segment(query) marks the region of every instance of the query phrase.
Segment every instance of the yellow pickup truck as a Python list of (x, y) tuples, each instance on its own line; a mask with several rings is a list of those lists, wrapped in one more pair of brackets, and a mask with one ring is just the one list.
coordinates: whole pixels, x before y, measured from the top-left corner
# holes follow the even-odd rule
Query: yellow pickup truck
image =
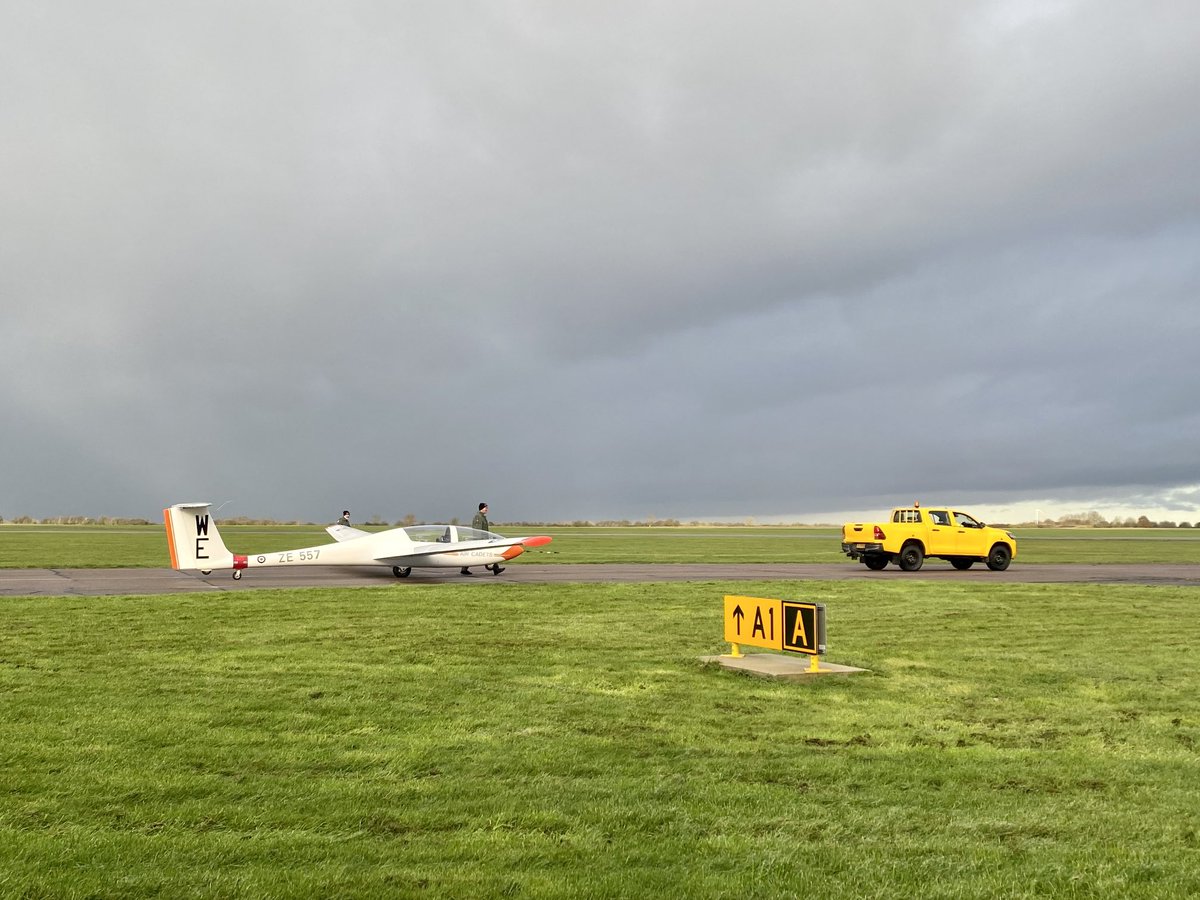
[(877, 523), (846, 523), (842, 530), (842, 551), (852, 559), (861, 561), (871, 570), (882, 570), (892, 561), (905, 571), (918, 571), (926, 558), (946, 558), (957, 570), (969, 569), (976, 561), (982, 561), (993, 571), (1005, 571), (1017, 553), (1016, 538), (1011, 532), (985, 525), (964, 512), (945, 507), (922, 508), (915, 506), (893, 510), (890, 521)]

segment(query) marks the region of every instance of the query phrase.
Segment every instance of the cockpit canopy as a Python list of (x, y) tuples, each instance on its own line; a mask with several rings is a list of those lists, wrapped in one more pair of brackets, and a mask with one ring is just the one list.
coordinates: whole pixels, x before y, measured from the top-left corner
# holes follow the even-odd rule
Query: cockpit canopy
[(409, 539), (416, 543), (452, 543), (474, 541), (494, 541), (503, 539), (502, 535), (465, 526), (447, 525), (418, 525), (403, 528)]

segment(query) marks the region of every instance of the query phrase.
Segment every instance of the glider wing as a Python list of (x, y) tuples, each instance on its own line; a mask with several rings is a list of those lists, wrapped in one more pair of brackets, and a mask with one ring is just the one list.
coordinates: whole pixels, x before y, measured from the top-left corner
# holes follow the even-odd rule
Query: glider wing
[(371, 533), (343, 525), (334, 525), (326, 527), (326, 530), (335, 540), (339, 542), (357, 539), (368, 536)]

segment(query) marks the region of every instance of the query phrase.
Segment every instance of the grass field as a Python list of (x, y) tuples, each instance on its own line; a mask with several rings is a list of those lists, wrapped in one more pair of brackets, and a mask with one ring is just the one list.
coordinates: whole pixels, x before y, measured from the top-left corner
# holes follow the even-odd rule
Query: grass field
[[(0, 896), (525, 897), (1179, 897), (1200, 895), (1200, 616), (1200, 588), (943, 584), (896, 582), (530, 586), (503, 583), (117, 598), (0, 598)], [(766, 682), (700, 665), (697, 657), (721, 651), (721, 597), (727, 592), (812, 599), (828, 604), (830, 661), (867, 667), (873, 674), (796, 685)]]
[[(545, 533), (554, 537), (554, 543), (527, 552), (522, 561), (545, 563), (738, 563), (850, 563), (840, 552), (840, 531), (833, 529), (769, 527), (593, 528), (552, 526), (538, 529), (500, 529), (511, 534)], [(162, 526), (46, 526), (0, 524), (0, 568), (161, 567), (168, 565), (166, 541)], [(1200, 529), (1036, 529), (1018, 532), (1018, 555), (1015, 563), (1200, 563)], [(237, 553), (259, 553), (318, 545), (331, 541), (322, 528), (315, 526), (220, 526), (228, 548)]]

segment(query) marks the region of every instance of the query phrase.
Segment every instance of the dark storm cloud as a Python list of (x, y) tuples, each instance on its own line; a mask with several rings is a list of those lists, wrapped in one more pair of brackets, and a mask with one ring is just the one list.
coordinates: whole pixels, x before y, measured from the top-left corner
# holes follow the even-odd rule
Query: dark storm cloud
[(886, 506), (918, 493), (999, 503), (1105, 500), (1184, 505), (1194, 498), (1200, 405), (1195, 396), (1200, 234), (1198, 23), (1185, 3), (716, 4), (612, 4), (590, 11), (536, 3), (395, 5), (363, 3), (25, 5), (0, 12), (0, 367), (0, 415), (20, 440), (6, 440), (0, 514), (148, 514), (174, 500), (236, 498), (229, 514), (324, 518), (348, 504), (371, 516), (461, 517), (486, 496), (499, 518), (766, 516)]

